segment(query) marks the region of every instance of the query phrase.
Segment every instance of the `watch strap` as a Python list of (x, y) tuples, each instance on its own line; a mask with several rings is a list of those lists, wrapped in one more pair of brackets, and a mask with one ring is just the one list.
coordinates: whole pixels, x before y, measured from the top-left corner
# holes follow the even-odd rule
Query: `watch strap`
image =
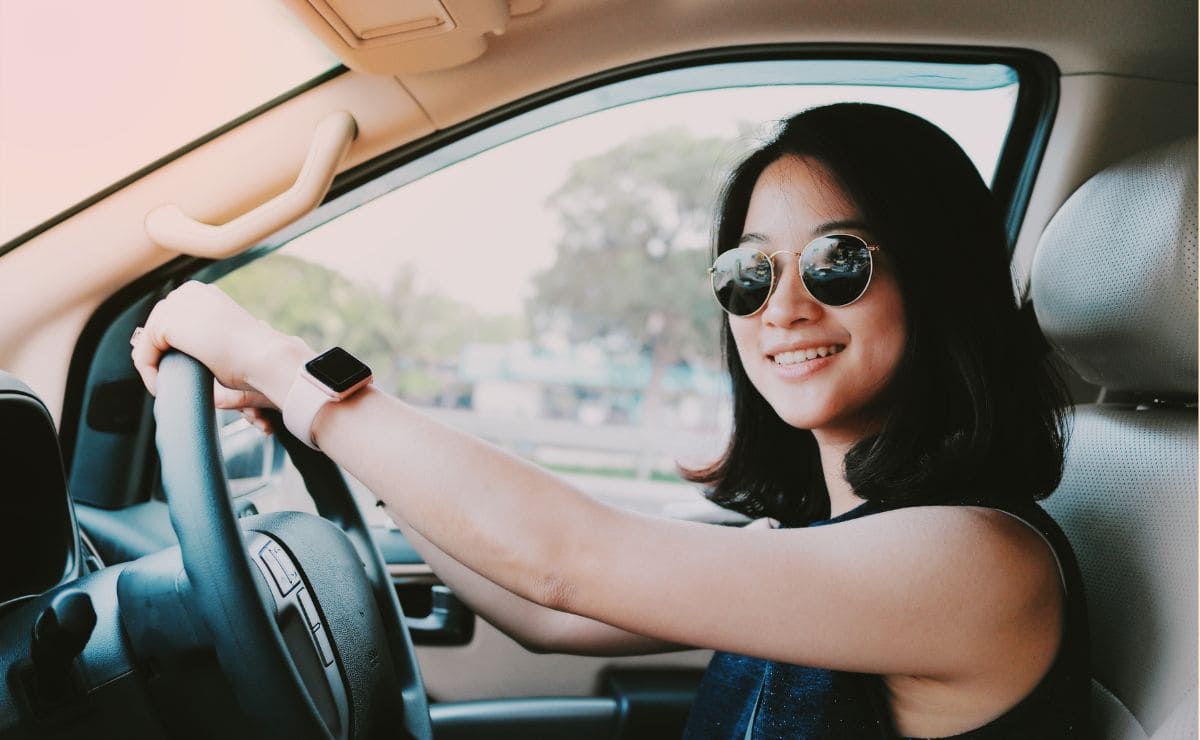
[(312, 436), (312, 429), (316, 416), (324, 405), (335, 400), (329, 394), (318, 387), (301, 365), (283, 403), (282, 416), (285, 427), (297, 438), (312, 449), (319, 449)]

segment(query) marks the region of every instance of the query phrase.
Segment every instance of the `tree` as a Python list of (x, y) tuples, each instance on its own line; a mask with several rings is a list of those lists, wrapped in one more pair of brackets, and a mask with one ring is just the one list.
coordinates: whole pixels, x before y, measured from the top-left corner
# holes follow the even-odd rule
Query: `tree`
[(534, 279), (535, 297), (530, 309), (532, 324), (541, 329), (563, 330), (572, 342), (598, 340), (651, 356), (652, 374), (643, 398), (642, 423), (654, 424), (661, 398), (660, 387), (664, 371), (675, 363), (716, 356), (718, 311), (711, 297), (707, 276), (709, 235), (716, 202), (717, 171), (731, 144), (718, 138), (696, 138), (680, 128), (655, 132), (574, 164), (565, 183), (548, 199), (563, 228), (555, 263)]
[(456, 367), (463, 347), (471, 341), (507, 341), (525, 336), (525, 323), (517, 317), (485, 317), (471, 307), (440, 295), (418, 292), (411, 270), (400, 270), (386, 293), (351, 281), (328, 268), (288, 255), (275, 252), (221, 278), (219, 285), (254, 315), (266, 320), (281, 331), (299, 336), (317, 350), (339, 345), (356, 354), (371, 367), (380, 386), (415, 401), (430, 401), (442, 390), (444, 371)]

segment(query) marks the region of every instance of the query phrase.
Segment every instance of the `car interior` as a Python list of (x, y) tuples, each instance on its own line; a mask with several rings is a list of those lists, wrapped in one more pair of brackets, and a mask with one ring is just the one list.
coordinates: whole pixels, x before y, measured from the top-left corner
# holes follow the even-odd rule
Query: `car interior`
[[(931, 119), (961, 143), (1004, 207), (1016, 302), (1038, 324), (1071, 389), (1074, 416), (1062, 483), (1042, 504), (1069, 537), (1084, 575), (1091, 651), (1093, 736), (1118, 740), (1197, 738), (1197, 5), (1129, 0), (984, 3), (558, 0), (225, 0), (186, 10), (135, 0), (92, 8), (55, 0), (0, 8), (0, 528), (0, 738), (678, 738), (711, 650), (632, 657), (567, 655), (515, 641), (478, 616), (437, 577), (363, 485), (282, 428), (266, 437), (237, 413), (214, 410), (209, 371), (183, 354), (165, 357), (156, 398), (146, 393), (130, 361), (129, 338), (158, 300), (188, 279), (216, 284), (270, 323), (324, 346), (338, 343), (369, 359), (380, 385), (433, 416), (557, 472), (591, 495), (653, 514), (739, 527), (747, 520), (711, 504), (677, 472), (723, 448), (729, 392), (719, 364), (717, 320), (704, 282), (715, 197), (725, 173), (781, 119), (806, 107), (846, 100), (896, 105)], [(618, 270), (631, 259), (651, 266), (643, 283)]]

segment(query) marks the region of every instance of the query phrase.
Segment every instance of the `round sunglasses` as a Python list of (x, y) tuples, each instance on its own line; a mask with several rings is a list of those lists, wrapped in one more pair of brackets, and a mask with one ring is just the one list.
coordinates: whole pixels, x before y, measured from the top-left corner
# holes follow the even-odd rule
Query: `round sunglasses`
[(800, 252), (781, 250), (769, 255), (753, 247), (739, 246), (721, 253), (709, 269), (713, 294), (721, 308), (731, 315), (742, 317), (752, 316), (764, 308), (776, 284), (774, 258), (780, 254), (793, 254), (799, 257), (797, 264), (802, 283), (813, 299), (829, 307), (840, 307), (852, 304), (867, 291), (873, 272), (873, 252), (880, 248), (854, 235), (834, 234), (820, 237), (807, 244)]

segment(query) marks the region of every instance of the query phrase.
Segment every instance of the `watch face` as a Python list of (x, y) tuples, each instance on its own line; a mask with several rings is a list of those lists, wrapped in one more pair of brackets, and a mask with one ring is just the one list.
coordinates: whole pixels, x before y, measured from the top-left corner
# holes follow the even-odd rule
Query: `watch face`
[(307, 371), (316, 379), (337, 393), (343, 392), (371, 376), (370, 368), (345, 350), (339, 347), (335, 347), (310, 360), (305, 366)]

